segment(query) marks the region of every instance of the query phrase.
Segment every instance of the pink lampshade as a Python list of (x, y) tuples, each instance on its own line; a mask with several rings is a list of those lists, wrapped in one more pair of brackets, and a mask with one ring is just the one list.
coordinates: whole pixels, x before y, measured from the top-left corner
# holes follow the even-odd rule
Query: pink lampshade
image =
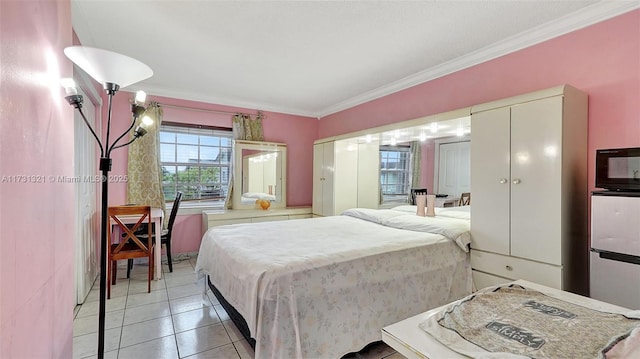
[(139, 61), (128, 56), (110, 51), (92, 47), (82, 46), (72, 46), (64, 49), (65, 55), (73, 62), (85, 71), (89, 75), (101, 84), (110, 83), (116, 84), (123, 88), (153, 76), (153, 72), (150, 67)]

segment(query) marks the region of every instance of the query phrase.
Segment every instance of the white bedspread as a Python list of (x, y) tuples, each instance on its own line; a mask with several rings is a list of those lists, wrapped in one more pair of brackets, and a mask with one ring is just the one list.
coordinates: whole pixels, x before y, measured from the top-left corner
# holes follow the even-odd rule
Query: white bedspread
[[(461, 220), (446, 216), (424, 217), (402, 212), (394, 209), (388, 210), (382, 210), (359, 208), (345, 210), (342, 214), (366, 220), (386, 226), (395, 228), (428, 233), (439, 234), (457, 243), (463, 251), (468, 252), (471, 239), (470, 234), (470, 222)], [(453, 211), (448, 213), (457, 213)]]
[(256, 358), (336, 358), (379, 339), (381, 327), (459, 298), (471, 292), (471, 280), (469, 258), (454, 242), (436, 234), (399, 229), (378, 224), (382, 221), (397, 220), (400, 216), (381, 212), (378, 218), (372, 213), (361, 212), (369, 221), (345, 215), (321, 218), (224, 226), (210, 229), (203, 238), (196, 267), (199, 276), (209, 275), (211, 281), (245, 319), (256, 342)]
[[(470, 211), (471, 205), (466, 206), (440, 207), (434, 207), (436, 217), (443, 217), (459, 219), (470, 220)], [(417, 210), (417, 205), (402, 205), (391, 208), (392, 210), (410, 213), (416, 214)]]

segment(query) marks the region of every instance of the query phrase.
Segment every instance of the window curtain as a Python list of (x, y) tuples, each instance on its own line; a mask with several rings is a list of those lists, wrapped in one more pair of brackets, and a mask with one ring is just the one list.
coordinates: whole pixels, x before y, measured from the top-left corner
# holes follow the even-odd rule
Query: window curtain
[[(259, 141), (264, 141), (264, 136), (262, 120), (264, 115), (259, 110), (256, 117), (252, 119), (250, 115), (238, 113), (232, 117), (232, 127), (234, 140)], [(231, 157), (232, 159), (229, 178), (228, 189), (225, 200), (224, 208), (231, 209), (232, 207), (231, 201), (233, 190), (233, 175), (234, 171), (233, 167), (235, 155), (233, 148)]]
[[(140, 116), (139, 121), (146, 116), (150, 117), (153, 121), (153, 124), (147, 127), (147, 133), (144, 137), (139, 138), (128, 147), (128, 169), (127, 202), (142, 205), (148, 205), (152, 207), (166, 209), (165, 200), (162, 185), (162, 175), (160, 158), (159, 129), (162, 121), (163, 111), (157, 102), (151, 102), (142, 116)], [(168, 221), (164, 221), (165, 228)], [(133, 139), (133, 130), (130, 135)]]
[(412, 141), (410, 147), (410, 162), (411, 160), (410, 168), (412, 177), (411, 178), (411, 188), (420, 188), (421, 186), (420, 182), (421, 172), (421, 143), (417, 141)]

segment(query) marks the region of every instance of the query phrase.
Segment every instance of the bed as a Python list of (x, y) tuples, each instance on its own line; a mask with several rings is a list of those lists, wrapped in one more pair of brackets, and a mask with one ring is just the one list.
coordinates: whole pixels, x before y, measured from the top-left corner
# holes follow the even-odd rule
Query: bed
[(466, 297), (446, 305), (409, 318), (384, 328), (382, 332), (383, 340), (407, 358), (497, 358), (512, 359), (535, 358), (640, 358), (640, 311), (635, 311), (522, 280), (511, 283), (482, 289)]
[(276, 201), (276, 196), (271, 194), (255, 192), (245, 192), (247, 193), (242, 193), (241, 200), (241, 204), (245, 204), (250, 205), (255, 204), (258, 199), (266, 200), (271, 201)]
[(206, 232), (202, 241), (195, 269), (199, 277), (207, 276), (213, 290), (243, 333), (255, 347), (255, 358), (338, 358), (350, 352), (358, 351), (369, 343), (380, 340), (380, 331), (384, 326), (468, 295), (472, 287), (468, 246), (470, 239), (468, 220), (442, 215), (434, 217), (420, 217), (400, 208), (387, 210), (349, 209), (339, 216), (214, 227)]

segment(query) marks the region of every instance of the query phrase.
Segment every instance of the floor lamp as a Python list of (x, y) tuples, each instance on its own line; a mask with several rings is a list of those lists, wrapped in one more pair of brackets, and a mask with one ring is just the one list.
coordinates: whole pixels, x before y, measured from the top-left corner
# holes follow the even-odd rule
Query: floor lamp
[(111, 169), (111, 152), (115, 149), (127, 146), (147, 132), (145, 128), (150, 122), (144, 120), (135, 128), (132, 139), (125, 143), (117, 144), (138, 123), (138, 119), (145, 110), (143, 93), (139, 93), (136, 97), (136, 101), (131, 105), (132, 119), (130, 127), (125, 131), (110, 144), (110, 133), (112, 110), (112, 98), (119, 89), (151, 77), (154, 73), (148, 66), (139, 61), (124, 55), (109, 51), (91, 47), (73, 46), (65, 48), (64, 52), (67, 57), (94, 79), (102, 85), (108, 97), (108, 113), (106, 135), (104, 143), (99, 138), (82, 111), (83, 96), (77, 93), (73, 80), (65, 79), (62, 84), (67, 94), (65, 98), (69, 104), (78, 110), (99, 146), (100, 150), (100, 159), (99, 168), (102, 173), (101, 225), (100, 284), (98, 342), (98, 358), (104, 359), (104, 351), (106, 288), (107, 255), (108, 245), (107, 241), (108, 219), (108, 173)]

